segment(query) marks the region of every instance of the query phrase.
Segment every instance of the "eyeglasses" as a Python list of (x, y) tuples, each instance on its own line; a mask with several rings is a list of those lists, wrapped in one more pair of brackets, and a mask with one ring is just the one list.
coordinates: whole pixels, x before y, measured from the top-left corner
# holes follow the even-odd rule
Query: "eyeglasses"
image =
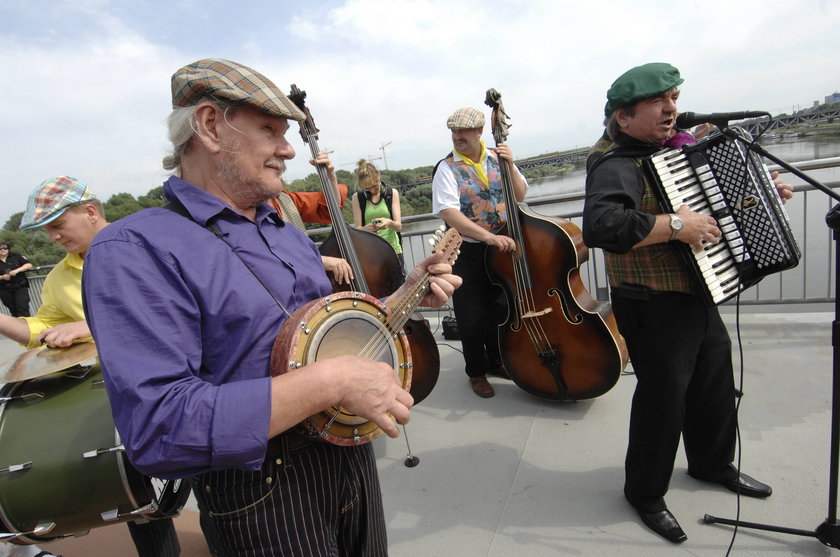
[(0, 246), (0, 250), (7, 250), (10, 248), (3, 246), (1, 248)]

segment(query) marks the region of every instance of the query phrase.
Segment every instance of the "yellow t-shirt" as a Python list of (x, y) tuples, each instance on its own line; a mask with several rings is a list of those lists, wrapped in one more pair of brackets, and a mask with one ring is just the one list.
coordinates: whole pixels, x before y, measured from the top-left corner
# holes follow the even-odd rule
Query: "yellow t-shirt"
[(28, 323), (30, 335), (28, 348), (38, 347), (37, 337), (43, 330), (62, 324), (85, 320), (82, 302), (81, 287), (81, 281), (83, 266), (83, 258), (77, 253), (70, 253), (50, 271), (45, 279), (41, 294), (42, 302), (35, 316), (31, 317), (23, 317)]

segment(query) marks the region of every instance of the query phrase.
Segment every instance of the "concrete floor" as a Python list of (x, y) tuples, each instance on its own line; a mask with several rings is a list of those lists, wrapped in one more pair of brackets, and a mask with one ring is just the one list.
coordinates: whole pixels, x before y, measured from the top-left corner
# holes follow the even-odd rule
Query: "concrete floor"
[[(407, 430), (411, 448), (421, 461), (416, 468), (405, 467), (405, 441), (380, 438), (373, 442), (378, 456), (392, 557), (447, 556), (469, 557), (618, 555), (623, 556), (696, 555), (725, 555), (735, 532), (731, 526), (703, 524), (704, 514), (755, 522), (813, 531), (828, 515), (828, 496), (832, 374), (831, 313), (747, 313), (740, 315), (741, 359), (734, 313), (723, 314), (733, 339), (736, 374), (743, 368), (743, 397), (739, 415), (742, 470), (774, 487), (774, 495), (767, 500), (738, 499), (724, 488), (695, 481), (685, 473), (685, 455), (679, 454), (667, 502), (688, 535), (688, 541), (678, 546), (666, 543), (643, 526), (622, 495), (624, 457), (630, 401), (635, 383), (631, 365), (611, 391), (592, 401), (556, 404), (533, 398), (509, 381), (492, 378), (497, 395), (485, 400), (472, 394), (464, 374), (459, 342), (444, 341), (440, 332), (441, 376), (433, 393), (414, 409)], [(833, 551), (813, 537), (738, 528), (731, 555), (828, 555)], [(43, 544), (41, 548), (70, 557), (124, 556), (134, 554), (124, 525), (94, 529), (86, 536)], [(207, 556), (192, 499), (176, 520), (184, 556)], [(4, 339), (0, 343), (0, 361), (7, 361), (23, 349)]]

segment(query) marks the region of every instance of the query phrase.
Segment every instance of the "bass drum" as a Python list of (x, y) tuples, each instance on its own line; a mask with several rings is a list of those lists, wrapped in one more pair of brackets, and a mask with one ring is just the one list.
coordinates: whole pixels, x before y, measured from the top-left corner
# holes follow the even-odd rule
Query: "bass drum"
[(0, 521), (7, 532), (0, 533), (0, 540), (21, 544), (32, 544), (85, 533), (91, 529), (129, 520), (163, 518), (178, 515), (189, 494), (189, 482), (153, 479), (140, 473), (128, 462), (113, 421), (101, 371), (97, 364), (7, 385), (0, 389)]

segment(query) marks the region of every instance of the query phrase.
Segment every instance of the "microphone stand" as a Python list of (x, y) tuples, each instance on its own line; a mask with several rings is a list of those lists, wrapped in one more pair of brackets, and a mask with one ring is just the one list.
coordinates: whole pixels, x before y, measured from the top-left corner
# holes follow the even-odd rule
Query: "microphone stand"
[[(828, 517), (814, 530), (806, 530), (720, 518), (708, 514), (704, 515), (704, 523), (711, 524), (715, 523), (817, 538), (826, 546), (836, 548), (840, 547), (840, 523), (837, 518), (838, 484), (838, 449), (840, 449), (840, 349), (838, 345), (840, 339), (840, 280), (840, 206), (835, 204), (826, 215), (826, 223), (832, 231), (832, 236), (835, 246), (835, 316), (832, 325), (833, 365), (833, 378), (832, 398), (828, 511)], [(840, 195), (818, 181), (813, 179), (796, 168), (768, 152), (761, 146), (742, 137), (736, 132), (728, 128), (725, 123), (718, 128), (728, 137), (746, 144), (749, 149), (774, 162), (840, 203)]]

